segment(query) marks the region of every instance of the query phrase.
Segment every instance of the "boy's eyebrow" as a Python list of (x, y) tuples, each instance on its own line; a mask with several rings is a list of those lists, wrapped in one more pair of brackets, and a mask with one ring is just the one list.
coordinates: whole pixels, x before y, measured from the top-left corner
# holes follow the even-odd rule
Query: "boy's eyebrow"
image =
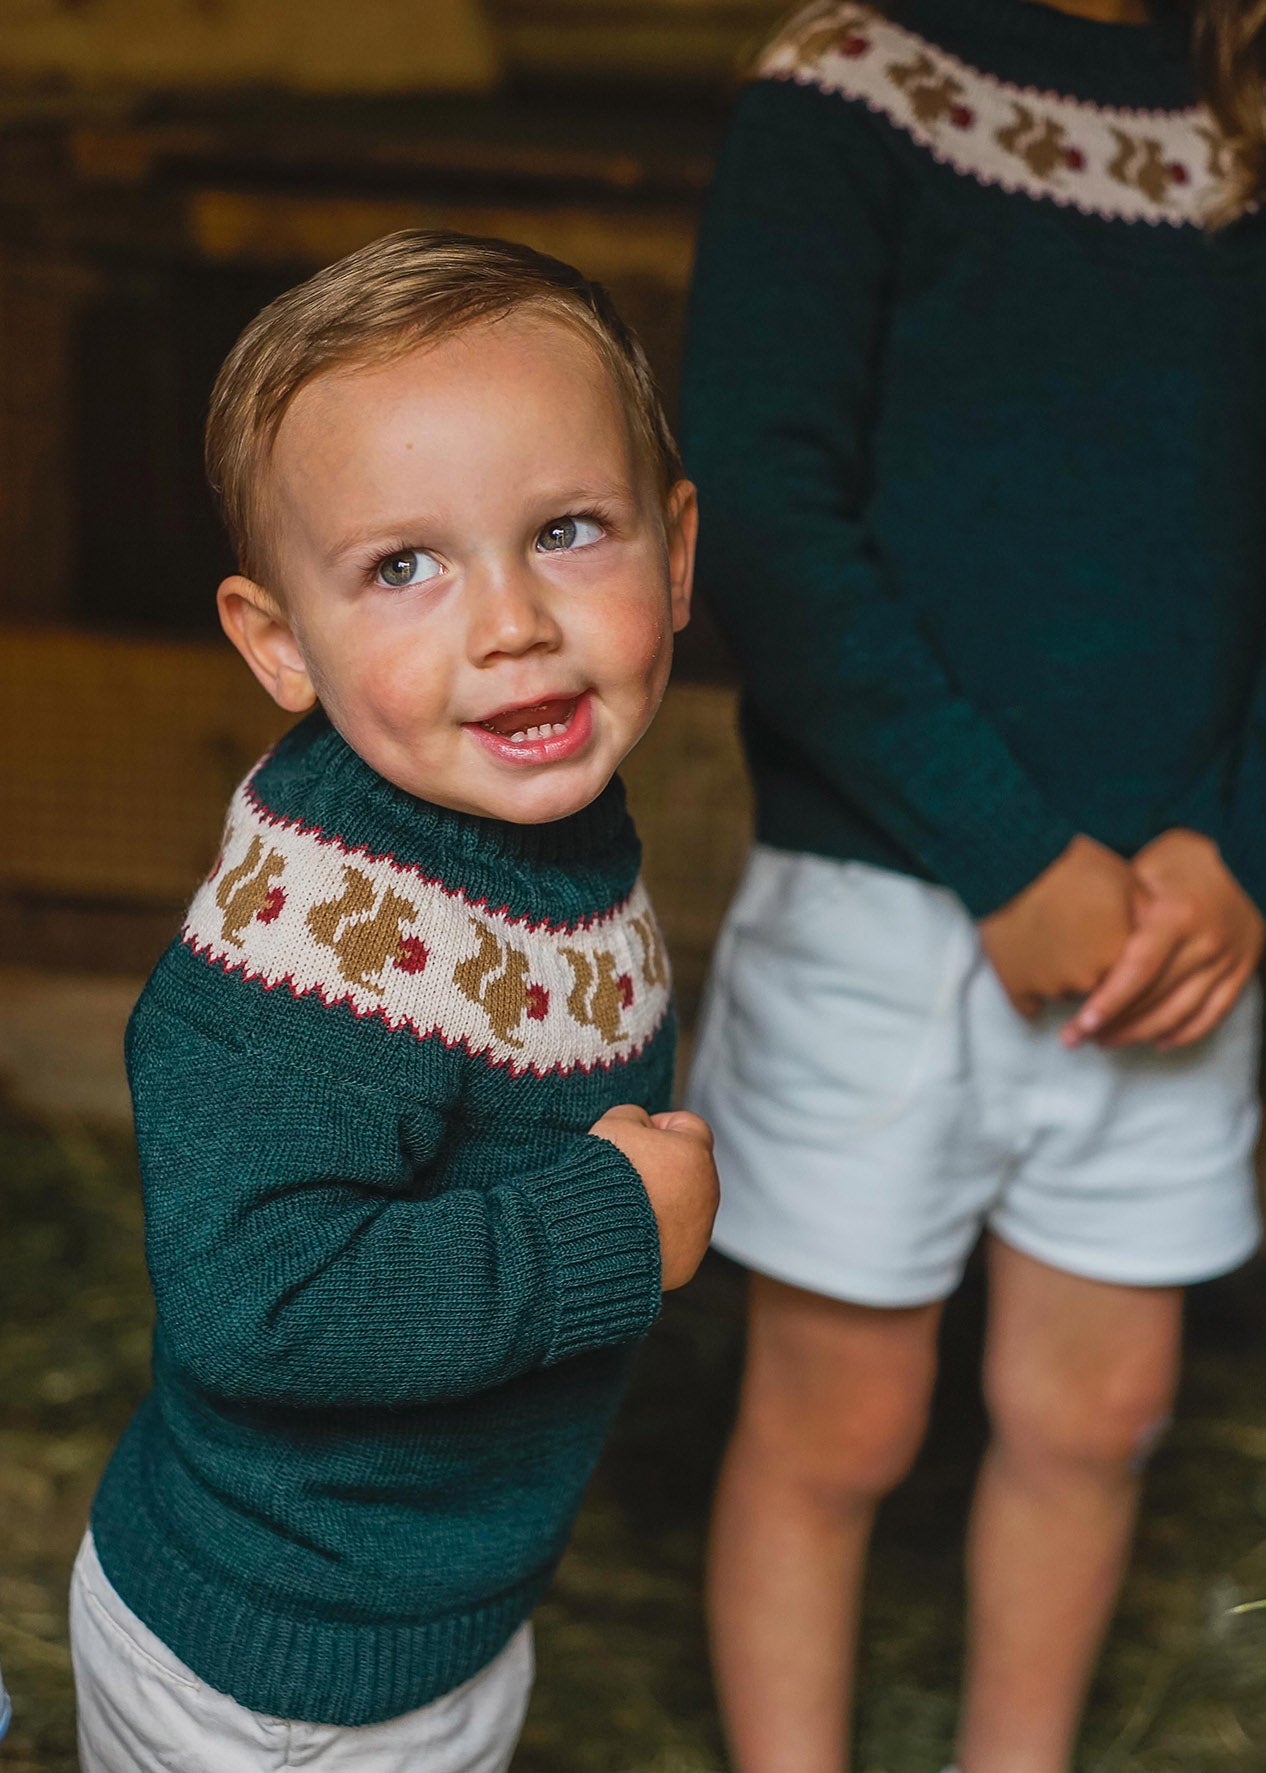
[(622, 481), (605, 485), (574, 486), (560, 489), (549, 489), (548, 494), (541, 494), (541, 504), (551, 502), (557, 506), (560, 514), (571, 508), (593, 505), (597, 506), (635, 503), (635, 495), (633, 489)]
[[(533, 496), (533, 502), (539, 504), (546, 515), (545, 519), (590, 507), (632, 507), (637, 503), (635, 491), (622, 481), (603, 485), (574, 486), (548, 490)], [(416, 517), (395, 523), (382, 522), (358, 531), (335, 542), (325, 554), (325, 564), (332, 566), (349, 554), (358, 553), (378, 544), (386, 548), (400, 545), (406, 536), (421, 537), (438, 525), (435, 517)]]
[(324, 554), (325, 565), (333, 565), (350, 553), (358, 553), (375, 545), (387, 548), (400, 545), (406, 535), (419, 535), (434, 527), (434, 520), (416, 517), (396, 523), (382, 522), (358, 531), (335, 542)]

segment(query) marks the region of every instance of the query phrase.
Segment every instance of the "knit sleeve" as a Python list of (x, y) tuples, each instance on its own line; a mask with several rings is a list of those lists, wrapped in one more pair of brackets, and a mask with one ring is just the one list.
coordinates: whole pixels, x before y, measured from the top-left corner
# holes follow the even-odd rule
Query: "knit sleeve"
[(1243, 717), (1205, 765), (1150, 821), (1156, 834), (1175, 828), (1195, 829), (1217, 842), (1223, 861), (1260, 910), (1266, 915), (1266, 666), (1259, 673)]
[(739, 657), (748, 695), (762, 722), (981, 916), (1025, 888), (1062, 850), (1076, 831), (1024, 770), (991, 720), (958, 689), (911, 606), (888, 576), (867, 524), (871, 432), (881, 404), (885, 323), (899, 271), (900, 169), (864, 108), (791, 82), (765, 80), (750, 86), (737, 109), (701, 234), (684, 379), (683, 426), (687, 466), (700, 488), (700, 586)]
[(1217, 841), (1224, 863), (1260, 910), (1266, 915), (1266, 673), (1264, 671), (1235, 743), (1220, 754), (1184, 800), (1171, 806), (1165, 826), (1191, 826)]
[(409, 1102), (316, 1073), (264, 1063), (164, 1014), (134, 1020), (128, 1047), (146, 1208), (147, 1253), (157, 1305), (159, 1344), (198, 1383), (224, 1398), (269, 1405), (393, 1407), (469, 1395), (586, 1349), (632, 1341), (649, 1329), (660, 1303), (659, 1247), (654, 1217), (637, 1172), (609, 1141), (579, 1135), (559, 1160), (483, 1188), (445, 1185), (445, 1153), (451, 1141), (469, 1136), (441, 1103)]

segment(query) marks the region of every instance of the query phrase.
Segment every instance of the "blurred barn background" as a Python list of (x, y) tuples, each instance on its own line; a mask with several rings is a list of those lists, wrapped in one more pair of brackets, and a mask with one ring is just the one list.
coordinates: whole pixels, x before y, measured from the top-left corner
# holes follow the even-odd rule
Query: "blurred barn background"
[[(388, 229), (431, 224), (519, 237), (601, 276), (641, 332), (672, 403), (696, 219), (737, 73), (778, 16), (779, 0), (61, 0), (0, 0), (0, 1237), (0, 1652), (17, 1712), (0, 1760), (11, 1773), (70, 1773), (75, 1764), (63, 1600), (66, 1574), (100, 1464), (146, 1382), (147, 1304), (119, 1044), (129, 1003), (213, 855), (228, 790), (278, 729), (276, 712), (216, 634), (212, 591), (229, 561), (201, 481), (200, 429), (213, 371), (245, 319), (286, 284)], [(740, 1317), (738, 1277), (715, 1262), (657, 1329), (539, 1630), (541, 1681), (517, 1765), (525, 1773), (718, 1773), (723, 1764), (703, 1653), (697, 1584), (708, 1486), (732, 1400)], [(1094, 1702), (1085, 1765), (1099, 1773), (1228, 1773), (1266, 1766), (1266, 1613), (1232, 1611), (1266, 1594), (1265, 1319), (1254, 1277), (1196, 1301), (1191, 1372), (1178, 1433), (1157, 1466), (1139, 1557)], [(933, 1773), (949, 1755), (958, 1657), (958, 1540), (981, 1425), (973, 1378), (980, 1301), (971, 1286), (947, 1324), (947, 1368), (934, 1447), (886, 1515), (875, 1557), (860, 1724), (862, 1773)], [(728, 667), (705, 618), (687, 636), (664, 713), (627, 770), (688, 1020), (749, 829)]]
[[(200, 432), (214, 370), (243, 324), (268, 298), (320, 265), (395, 227), (444, 226), (521, 238), (604, 279), (642, 334), (667, 391), (674, 390), (695, 223), (727, 94), (739, 66), (776, 14), (771, 0), (373, 0), (351, 7), (300, 0), (5, 0), (0, 7), (0, 374), (0, 620), (4, 626), (0, 797), (8, 840), (0, 853), (0, 962), (142, 972), (161, 946), (211, 854), (227, 789), (276, 730), (274, 713), (219, 643), (211, 592), (230, 562), (201, 478)], [(742, 846), (744, 807), (728, 691), (702, 685), (724, 671), (707, 634), (687, 640), (669, 715), (633, 768), (656, 888), (690, 994)], [(676, 835), (664, 845), (657, 826), (671, 805)]]

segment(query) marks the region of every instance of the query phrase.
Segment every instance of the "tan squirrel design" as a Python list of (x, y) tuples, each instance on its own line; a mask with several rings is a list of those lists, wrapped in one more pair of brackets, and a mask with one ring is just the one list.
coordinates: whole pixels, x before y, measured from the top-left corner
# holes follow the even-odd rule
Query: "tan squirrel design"
[(614, 954), (602, 949), (593, 957), (581, 950), (563, 947), (562, 952), (573, 970), (573, 985), (567, 1000), (567, 1009), (578, 1024), (597, 1028), (608, 1043), (615, 1044), (628, 1038), (622, 1027), (622, 1011), (631, 1003), (631, 981), (627, 975), (616, 975)]
[(648, 913), (629, 919), (643, 948), (643, 976), (648, 987), (665, 986), (669, 983), (669, 971), (665, 949), (658, 926), (653, 915)]
[(994, 133), (994, 139), (1005, 151), (1022, 160), (1032, 173), (1039, 178), (1048, 178), (1055, 172), (1080, 162), (1079, 152), (1069, 148), (1065, 127), (1049, 117), (1041, 119), (1026, 105), (1012, 101), (1012, 120)]
[(1164, 160), (1160, 143), (1153, 138), (1137, 138), (1114, 126), (1110, 132), (1118, 147), (1107, 168), (1108, 175), (1121, 184), (1138, 189), (1153, 201), (1159, 203), (1166, 198), (1175, 179), (1173, 170)]
[(964, 90), (963, 83), (948, 74), (938, 74), (937, 65), (928, 54), (918, 52), (909, 62), (889, 64), (886, 71), (890, 81), (908, 94), (914, 118), (929, 127), (947, 119), (961, 120), (964, 112), (963, 100)]
[(284, 859), (278, 851), (270, 849), (265, 855), (263, 842), (258, 835), (253, 835), (243, 861), (223, 874), (216, 888), (215, 902), (222, 915), (222, 935), (224, 940), (240, 948), (242, 932), (251, 921), (268, 909), (277, 890), (274, 886), (284, 872)]
[(1199, 124), (1194, 131), (1206, 148), (1206, 171), (1211, 178), (1220, 181), (1226, 179), (1232, 171), (1233, 159), (1226, 136), (1221, 130), (1209, 125)]
[(495, 1034), (504, 1043), (518, 1048), (525, 1044), (513, 1033), (525, 1015), (538, 1019), (547, 998), (540, 988), (528, 984), (529, 964), (526, 955), (508, 943), (502, 943), (481, 920), (472, 917), (469, 921), (479, 940), (479, 948), (476, 954), (458, 963), (453, 974), (454, 983), (467, 999), (483, 1009)]
[(805, 32), (795, 43), (795, 59), (798, 66), (811, 69), (826, 55), (831, 53), (856, 54), (869, 48), (869, 41), (859, 34), (861, 28), (870, 22), (871, 15), (861, 11), (834, 18)]
[(307, 912), (307, 926), (318, 942), (336, 955), (343, 977), (382, 996), (382, 987), (373, 980), (400, 951), (402, 926), (416, 918), (419, 909), (413, 902), (387, 886), (380, 895), (371, 878), (351, 865), (344, 867), (344, 890), (339, 897), (314, 906)]

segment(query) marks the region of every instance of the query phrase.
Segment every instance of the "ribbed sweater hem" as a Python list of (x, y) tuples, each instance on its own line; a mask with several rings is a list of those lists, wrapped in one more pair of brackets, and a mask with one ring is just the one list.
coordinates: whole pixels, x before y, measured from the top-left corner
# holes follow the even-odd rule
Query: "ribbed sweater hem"
[(957, 893), (973, 917), (982, 919), (1026, 888), (1058, 857), (1077, 832), (1074, 824), (1056, 818), (1049, 823), (1007, 822), (978, 809), (974, 816), (965, 808), (962, 827), (953, 834), (954, 866), (937, 870), (920, 861), (809, 776), (793, 777), (769, 767), (755, 750), (748, 754), (756, 796), (755, 837), (775, 849), (822, 855), (836, 860), (865, 862), (949, 887)]
[(245, 1590), (208, 1574), (185, 1557), (162, 1521), (151, 1512), (136, 1442), (125, 1436), (94, 1506), (91, 1525), (102, 1569), (127, 1606), (204, 1682), (251, 1710), (272, 1717), (350, 1727), (388, 1720), (424, 1705), (463, 1684), (494, 1658), (536, 1606), (552, 1575), (552, 1564), (489, 1600), (434, 1619), (355, 1621), (290, 1615)]

